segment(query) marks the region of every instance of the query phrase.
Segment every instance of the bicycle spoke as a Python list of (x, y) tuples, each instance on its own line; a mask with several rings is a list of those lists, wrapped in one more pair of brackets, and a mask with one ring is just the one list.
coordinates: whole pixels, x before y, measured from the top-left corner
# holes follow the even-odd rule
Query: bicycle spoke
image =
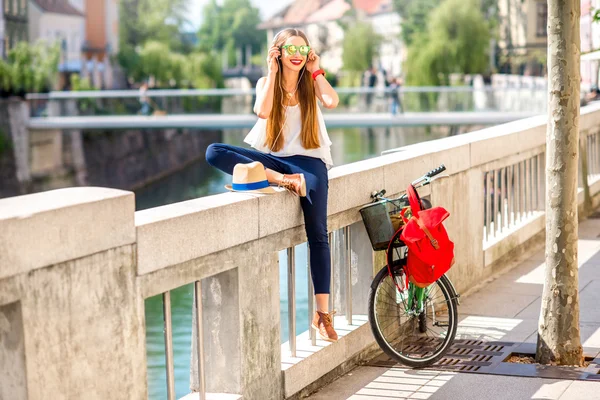
[(381, 300), (380, 303), (383, 303), (393, 307), (397, 307), (400, 305), (397, 303), (392, 303), (387, 301)]
[[(398, 305), (396, 302), (397, 297), (397, 293), (396, 291), (397, 289), (395, 285), (394, 284), (390, 284), (390, 286), (392, 286), (394, 290), (394, 292), (393, 294), (387, 291), (385, 288), (381, 287), (380, 286), (381, 290), (382, 290), (389, 295), (389, 297), (394, 299), (395, 304), (396, 308)], [(406, 309), (408, 308), (405, 300), (405, 296), (401, 295), (402, 302), (404, 306), (405, 310)]]
[[(393, 321), (387, 325), (382, 329), (381, 328), (382, 332), (385, 332), (387, 328), (391, 326), (398, 321)], [(403, 327), (401, 326), (397, 329), (401, 329)]]

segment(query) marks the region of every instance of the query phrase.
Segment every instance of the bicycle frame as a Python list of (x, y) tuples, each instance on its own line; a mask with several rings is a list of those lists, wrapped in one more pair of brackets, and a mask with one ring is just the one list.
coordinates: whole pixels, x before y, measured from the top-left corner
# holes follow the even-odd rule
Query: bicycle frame
[[(410, 282), (408, 284), (408, 304), (405, 303), (405, 311), (408, 313), (420, 314), (424, 309), (424, 302), (428, 295), (431, 287), (421, 288)], [(437, 170), (433, 170), (414, 181), (411, 184), (417, 189), (429, 184), (435, 180), (444, 177), (448, 177), (448, 175), (444, 175), (435, 177), (430, 175)], [(385, 190), (381, 190), (380, 192), (375, 192), (370, 196), (376, 201), (384, 200), (391, 201), (393, 200), (385, 197)], [(403, 290), (396, 284), (399, 295), (402, 297)], [(407, 195), (404, 191), (398, 199), (405, 199)], [(395, 279), (390, 268), (388, 272), (395, 283)], [(442, 165), (436, 174), (445, 170), (445, 166)], [(452, 286), (455, 294), (457, 293)]]
[[(424, 302), (428, 295), (431, 289), (431, 285), (425, 288), (421, 288), (410, 282), (409, 281), (408, 287), (403, 290), (396, 282), (397, 298), (397, 302), (403, 302), (406, 313), (417, 315), (424, 311)], [(387, 272), (395, 283), (395, 277), (391, 270)]]

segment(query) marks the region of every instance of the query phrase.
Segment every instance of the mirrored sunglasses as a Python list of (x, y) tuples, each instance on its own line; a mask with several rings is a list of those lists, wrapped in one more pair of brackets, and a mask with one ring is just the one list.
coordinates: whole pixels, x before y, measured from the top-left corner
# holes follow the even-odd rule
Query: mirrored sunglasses
[(281, 49), (286, 51), (289, 56), (294, 55), (298, 52), (303, 56), (307, 56), (310, 50), (310, 46), (306, 45), (299, 46), (293, 45), (285, 45), (281, 47)]

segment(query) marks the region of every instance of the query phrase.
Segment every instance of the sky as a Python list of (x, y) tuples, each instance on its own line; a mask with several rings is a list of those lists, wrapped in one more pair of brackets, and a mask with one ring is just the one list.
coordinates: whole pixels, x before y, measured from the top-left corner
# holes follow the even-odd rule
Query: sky
[[(282, 9), (294, 0), (251, 0), (251, 2), (254, 6), (259, 8), (261, 13), (263, 20), (271, 16)], [(189, 0), (190, 5), (189, 10), (190, 20), (195, 31), (202, 24), (202, 11), (205, 5), (211, 1), (209, 0)], [(222, 4), (222, 0), (218, 1)]]

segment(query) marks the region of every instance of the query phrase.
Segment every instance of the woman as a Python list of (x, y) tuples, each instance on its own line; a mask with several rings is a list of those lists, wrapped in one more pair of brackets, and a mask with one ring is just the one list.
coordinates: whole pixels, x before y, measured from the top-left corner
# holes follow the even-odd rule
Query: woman
[(303, 211), (310, 252), (311, 273), (314, 285), (317, 308), (312, 324), (323, 340), (336, 341), (337, 335), (332, 325), (332, 316), (328, 309), (330, 281), (331, 277), (330, 252), (327, 230), (328, 169), (333, 165), (330, 150), (331, 145), (317, 99), (327, 108), (335, 108), (339, 100), (336, 92), (327, 81), (319, 65), (319, 56), (310, 48), (308, 39), (302, 31), (295, 29), (285, 29), (276, 35), (267, 57), (268, 75), (257, 82), (254, 111), (260, 118), (244, 140), (255, 149), (248, 149), (222, 144), (211, 144), (207, 150), (206, 159), (211, 165), (231, 175), (237, 163), (261, 162), (264, 166), (267, 179), (270, 183), (285, 188), (299, 196)]

